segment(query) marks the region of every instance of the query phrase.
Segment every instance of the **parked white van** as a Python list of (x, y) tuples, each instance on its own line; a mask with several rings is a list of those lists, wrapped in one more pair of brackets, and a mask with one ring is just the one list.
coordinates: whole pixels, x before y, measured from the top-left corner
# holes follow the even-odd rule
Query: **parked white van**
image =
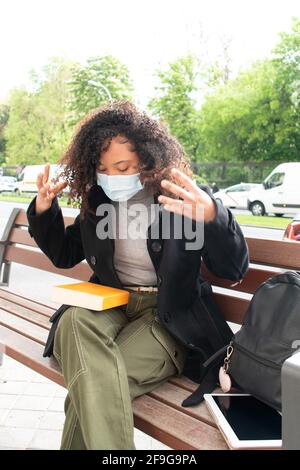
[(269, 213), (273, 213), (277, 216), (281, 216), (284, 214), (294, 214), (300, 211), (300, 162), (290, 162), (278, 165), (265, 179), (261, 188), (251, 190), (248, 196), (247, 206), (253, 215), (264, 215)]
[[(16, 183), (16, 187), (15, 192), (21, 195), (23, 193), (36, 193), (37, 191), (36, 181), (39, 173), (44, 172), (45, 164), (39, 165), (28, 165), (24, 167), (22, 171), (18, 176), (18, 182)], [(49, 181), (54, 177), (61, 168), (61, 166), (56, 164), (50, 164)], [(68, 187), (64, 188), (64, 192), (67, 192)]]

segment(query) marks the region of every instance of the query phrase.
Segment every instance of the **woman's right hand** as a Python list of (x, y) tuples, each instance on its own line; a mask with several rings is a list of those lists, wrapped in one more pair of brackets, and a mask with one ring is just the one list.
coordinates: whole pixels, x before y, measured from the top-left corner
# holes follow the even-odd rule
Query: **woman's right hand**
[(62, 182), (57, 184), (53, 186), (52, 184), (48, 182), (49, 177), (50, 165), (48, 162), (45, 166), (44, 173), (39, 173), (36, 181), (38, 192), (36, 199), (36, 203), (35, 208), (37, 216), (38, 215), (50, 208), (53, 200), (57, 194), (67, 186), (67, 182)]

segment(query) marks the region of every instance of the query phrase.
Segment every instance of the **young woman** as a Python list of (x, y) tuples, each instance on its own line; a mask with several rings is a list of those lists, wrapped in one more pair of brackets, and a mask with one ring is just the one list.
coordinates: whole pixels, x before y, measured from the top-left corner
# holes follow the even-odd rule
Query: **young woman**
[[(28, 207), (29, 233), (56, 267), (70, 269), (85, 258), (94, 273), (88, 281), (130, 290), (128, 305), (99, 312), (63, 304), (51, 318), (52, 326), (44, 354), (49, 356), (53, 353), (61, 367), (68, 392), (65, 403), (65, 421), (60, 449), (135, 449), (132, 407), (131, 403), (134, 398), (154, 389), (174, 375), (179, 375), (184, 371), (191, 371), (191, 377), (196, 377), (200, 361), (188, 364), (190, 350), (201, 346), (201, 319), (197, 320), (197, 288), (201, 258), (211, 272), (221, 277), (236, 281), (241, 280), (248, 268), (248, 250), (242, 233), (231, 212), (215, 201), (208, 187), (197, 185), (193, 180), (188, 161), (178, 141), (170, 135), (164, 126), (141, 111), (129, 102), (120, 101), (109, 104), (86, 118), (79, 126), (70, 146), (60, 162), (64, 164), (64, 182), (54, 185), (49, 182), (49, 165), (37, 180), (38, 192)], [(185, 236), (176, 237), (175, 221), (181, 214), (196, 227), (203, 226), (204, 245), (187, 250)], [(73, 224), (65, 228), (57, 196), (66, 185), (70, 186), (69, 199), (80, 204), (80, 211)], [(166, 237), (162, 235), (162, 215), (167, 213), (169, 217), (170, 232)], [(138, 231), (144, 236), (119, 236), (126, 225), (131, 227), (131, 234)], [(117, 220), (114, 230), (106, 229), (112, 220)], [(109, 208), (113, 209), (115, 215), (108, 217)], [(151, 212), (152, 207), (159, 207), (158, 211)]]

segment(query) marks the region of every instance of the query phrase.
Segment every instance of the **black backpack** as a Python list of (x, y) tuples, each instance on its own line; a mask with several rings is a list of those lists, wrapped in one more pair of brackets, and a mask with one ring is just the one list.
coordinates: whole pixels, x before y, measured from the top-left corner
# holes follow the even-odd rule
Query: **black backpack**
[(203, 379), (196, 391), (181, 404), (185, 406), (192, 406), (202, 402), (204, 393), (210, 393), (220, 381), (219, 377), (220, 367), (222, 368), (221, 374), (225, 383), (229, 376), (233, 386), (239, 388), (245, 393), (249, 393), (275, 409), (281, 410), (281, 369), (284, 361), (295, 353), (300, 344), (300, 272), (287, 271), (287, 272), (273, 276), (259, 286), (252, 298), (246, 313), (242, 327), (234, 336), (226, 348), (222, 348), (203, 364)]

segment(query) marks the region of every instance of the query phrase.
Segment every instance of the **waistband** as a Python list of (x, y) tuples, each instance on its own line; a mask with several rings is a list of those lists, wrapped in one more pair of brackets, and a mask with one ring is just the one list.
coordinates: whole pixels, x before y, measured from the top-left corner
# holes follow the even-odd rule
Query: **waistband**
[(158, 292), (158, 287), (152, 286), (123, 286), (124, 289), (133, 290), (139, 292)]

